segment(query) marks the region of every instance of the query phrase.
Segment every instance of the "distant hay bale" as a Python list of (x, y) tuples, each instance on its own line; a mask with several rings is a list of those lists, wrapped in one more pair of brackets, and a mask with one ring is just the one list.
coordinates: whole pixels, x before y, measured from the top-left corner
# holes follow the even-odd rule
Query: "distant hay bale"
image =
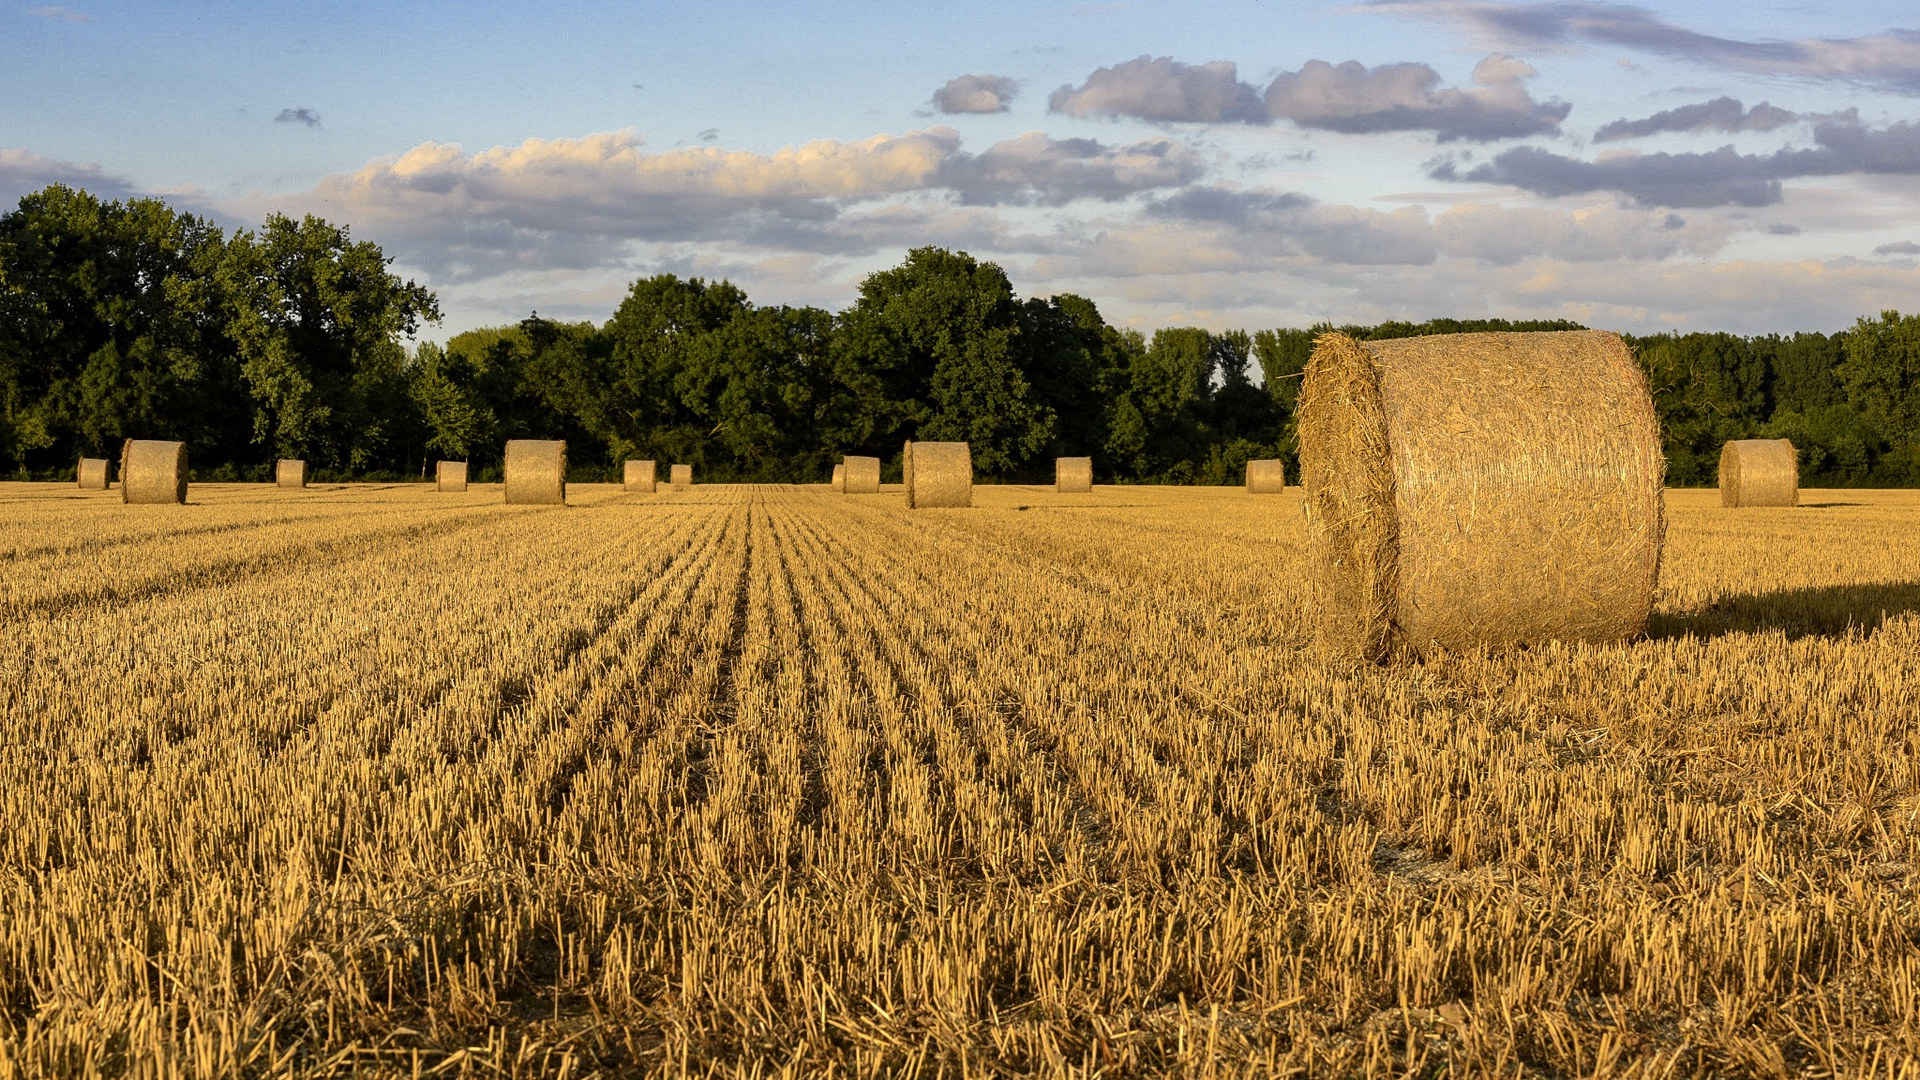
[(830, 482), (831, 489), (837, 493), (845, 493), (845, 464), (834, 465)]
[(1334, 332), (1319, 337), (1307, 368), (1298, 408), (1303, 482), (1309, 501), (1309, 540), (1322, 641), (1336, 650), (1378, 660), (1400, 647), (1416, 653), (1557, 639), (1612, 642), (1643, 633), (1657, 580), (1664, 529), (1662, 494), (1665, 463), (1647, 381), (1624, 343), (1614, 333), (1480, 333), (1362, 342)]
[(283, 488), (303, 488), (307, 486), (307, 468), (305, 460), (279, 459), (276, 465), (276, 485)]
[(557, 440), (535, 440), (519, 439), (506, 442), (504, 456), (504, 487), (505, 501), (510, 504), (565, 504), (567, 458), (565, 441)]
[(187, 450), (183, 442), (127, 439), (123, 444), (120, 472), (123, 502), (133, 504), (181, 504), (185, 502), (188, 488)]
[(846, 456), (843, 460), (843, 491), (848, 494), (873, 494), (880, 492), (880, 461), (878, 457), (862, 456)]
[(1091, 457), (1056, 457), (1056, 474), (1055, 487), (1057, 493), (1088, 493), (1092, 491), (1093, 483), (1093, 466)]
[(1256, 459), (1247, 461), (1245, 471), (1245, 481), (1247, 492), (1254, 494), (1276, 494), (1283, 493), (1285, 488), (1285, 475), (1284, 462), (1279, 459)]
[(673, 464), (670, 469), (670, 485), (673, 491), (686, 491), (692, 484), (692, 470), (690, 464)]
[(1719, 465), (1719, 489), (1722, 507), (1792, 507), (1798, 504), (1797, 448), (1787, 439), (1772, 440), (1732, 440), (1724, 444)]
[(109, 463), (106, 459), (80, 458), (77, 465), (77, 484), (81, 490), (106, 490), (109, 485)]
[(970, 445), (964, 442), (908, 442), (904, 446), (903, 465), (908, 508), (966, 507), (971, 506), (972, 472)]
[(465, 492), (468, 487), (468, 463), (464, 461), (451, 461), (441, 460), (436, 463), (436, 491), (441, 492)]
[(656, 466), (653, 460), (630, 460), (624, 462), (623, 486), (625, 491), (631, 493), (653, 493), (656, 489)]

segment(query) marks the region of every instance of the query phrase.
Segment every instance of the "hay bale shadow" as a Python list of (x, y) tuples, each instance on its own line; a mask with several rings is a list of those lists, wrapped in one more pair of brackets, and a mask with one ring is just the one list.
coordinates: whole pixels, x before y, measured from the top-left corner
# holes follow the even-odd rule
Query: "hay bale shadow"
[(1866, 504), (1855, 502), (1821, 502), (1819, 503), (1800, 503), (1799, 507), (1808, 509), (1821, 508), (1840, 508), (1864, 506)]
[(1727, 596), (1695, 611), (1676, 614), (1655, 613), (1649, 622), (1648, 637), (1658, 640), (1691, 636), (1712, 637), (1737, 633), (1783, 632), (1790, 640), (1816, 636), (1837, 637), (1856, 629), (1872, 633), (1889, 619), (1920, 611), (1920, 581), (1806, 588)]

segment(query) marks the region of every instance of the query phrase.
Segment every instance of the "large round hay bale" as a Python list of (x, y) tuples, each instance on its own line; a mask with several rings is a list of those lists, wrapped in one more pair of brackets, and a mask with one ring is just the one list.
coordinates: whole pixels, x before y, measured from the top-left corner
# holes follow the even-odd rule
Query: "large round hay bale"
[(465, 492), (468, 487), (468, 463), (464, 461), (451, 461), (441, 460), (436, 463), (436, 490), (440, 492)]
[(187, 453), (184, 442), (127, 439), (123, 444), (120, 472), (123, 502), (137, 504), (181, 504), (185, 502), (188, 488)]
[(106, 490), (109, 485), (109, 462), (105, 459), (79, 458), (76, 473), (78, 487), (83, 490)]
[(845, 466), (844, 463), (833, 466), (830, 484), (831, 489), (837, 493), (845, 493)]
[(1056, 459), (1056, 476), (1055, 487), (1057, 493), (1088, 493), (1092, 491), (1093, 483), (1093, 466), (1091, 457), (1061, 457)]
[(1783, 439), (1768, 440), (1734, 440), (1724, 443), (1719, 465), (1719, 490), (1723, 507), (1792, 507), (1798, 504), (1797, 452), (1791, 441)]
[(692, 484), (692, 470), (690, 464), (673, 464), (670, 469), (670, 484), (673, 491), (686, 491)]
[(871, 494), (880, 492), (880, 461), (878, 457), (862, 456), (846, 456), (843, 460), (843, 491), (848, 494)]
[(1245, 471), (1245, 481), (1247, 492), (1254, 494), (1276, 494), (1283, 493), (1285, 489), (1285, 473), (1284, 462), (1279, 459), (1256, 459), (1247, 461)]
[(951, 507), (971, 506), (972, 473), (970, 445), (964, 442), (927, 442), (909, 441), (904, 446), (903, 466), (908, 508)]
[(1399, 647), (1421, 652), (1558, 639), (1613, 642), (1644, 632), (1658, 575), (1663, 531), (1664, 456), (1646, 379), (1624, 343), (1612, 333), (1586, 332), (1464, 334), (1364, 342), (1334, 332), (1320, 336), (1307, 366), (1298, 409), (1303, 481), (1309, 501), (1310, 545), (1322, 640), (1338, 650), (1378, 659)]
[(276, 465), (276, 485), (283, 488), (304, 488), (307, 484), (307, 466), (304, 460), (280, 459)]
[(635, 493), (653, 493), (656, 489), (656, 466), (653, 460), (631, 460), (624, 461), (623, 487), (626, 492)]
[(510, 504), (564, 504), (566, 484), (566, 445), (564, 441), (519, 439), (506, 442), (504, 457), (504, 500)]

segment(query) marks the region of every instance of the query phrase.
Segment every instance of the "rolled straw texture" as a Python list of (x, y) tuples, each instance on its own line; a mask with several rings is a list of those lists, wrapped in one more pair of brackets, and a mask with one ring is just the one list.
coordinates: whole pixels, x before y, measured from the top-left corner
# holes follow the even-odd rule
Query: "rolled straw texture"
[(1056, 459), (1056, 476), (1055, 487), (1057, 493), (1090, 493), (1093, 486), (1093, 465), (1090, 457), (1061, 457)]
[(510, 504), (564, 504), (566, 484), (566, 443), (558, 440), (508, 440), (504, 454), (504, 487), (505, 501)]
[(109, 463), (106, 459), (82, 458), (78, 460), (76, 475), (78, 487), (83, 490), (106, 490), (109, 485)]
[(307, 467), (304, 460), (281, 459), (276, 462), (276, 485), (283, 488), (304, 488), (307, 484)]
[(845, 494), (871, 494), (880, 492), (880, 461), (878, 457), (860, 456), (846, 456), (843, 461), (844, 470), (843, 477)]
[(688, 489), (691, 484), (692, 471), (690, 464), (673, 464), (670, 469), (670, 480), (671, 488), (676, 491), (683, 491)]
[(653, 493), (656, 489), (656, 463), (651, 460), (631, 460), (624, 461), (623, 474), (623, 487), (626, 492), (635, 493)]
[(1734, 440), (1724, 443), (1719, 465), (1719, 490), (1723, 507), (1792, 507), (1798, 504), (1797, 452), (1790, 440)]
[(904, 463), (906, 493), (908, 508), (967, 507), (971, 505), (972, 472), (970, 446), (963, 442), (915, 442), (905, 444)]
[(1548, 640), (1616, 641), (1643, 633), (1650, 612), (1664, 532), (1662, 493), (1665, 465), (1657, 422), (1644, 376), (1622, 340), (1608, 332), (1460, 334), (1363, 343), (1336, 332), (1320, 336), (1308, 365), (1298, 409), (1303, 481), (1309, 502), (1310, 546), (1322, 640), (1339, 651), (1379, 659), (1402, 647), (1417, 653)]
[(845, 464), (837, 464), (833, 468), (830, 484), (833, 491), (840, 493), (845, 493)]
[(138, 504), (180, 504), (185, 502), (188, 488), (186, 447), (183, 442), (139, 440), (124, 441), (120, 473), (123, 502)]
[(464, 461), (451, 461), (441, 460), (436, 463), (436, 490), (440, 492), (465, 492), (468, 487), (468, 463)]
[(1256, 459), (1247, 461), (1245, 473), (1246, 490), (1252, 494), (1283, 493), (1285, 488), (1285, 475), (1284, 462), (1279, 459)]

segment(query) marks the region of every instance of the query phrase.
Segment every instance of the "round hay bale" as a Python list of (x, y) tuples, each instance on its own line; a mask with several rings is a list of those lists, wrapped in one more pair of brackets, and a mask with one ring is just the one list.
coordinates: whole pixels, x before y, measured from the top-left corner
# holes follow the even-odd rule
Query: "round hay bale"
[(283, 488), (303, 488), (307, 486), (307, 466), (303, 460), (281, 459), (276, 463), (276, 485)]
[(970, 445), (964, 442), (909, 442), (904, 445), (903, 464), (908, 508), (951, 507), (967, 507), (971, 505), (972, 472)]
[(843, 460), (843, 492), (849, 494), (874, 494), (880, 492), (880, 461), (878, 457), (860, 456), (846, 456)]
[(127, 439), (123, 444), (120, 473), (123, 502), (133, 504), (183, 504), (186, 500), (188, 485), (187, 451), (184, 442)]
[(1722, 507), (1792, 507), (1798, 504), (1797, 452), (1790, 440), (1732, 440), (1725, 443), (1720, 457), (1718, 481)]
[(1056, 476), (1055, 487), (1057, 493), (1091, 493), (1093, 485), (1093, 465), (1090, 457), (1061, 457), (1056, 459)]
[(451, 461), (441, 460), (436, 463), (436, 490), (440, 492), (465, 492), (468, 487), (468, 463), (464, 461)]
[(834, 465), (829, 486), (835, 493), (845, 493), (845, 463)]
[(653, 460), (630, 460), (624, 461), (623, 480), (624, 491), (632, 493), (653, 493), (656, 489), (656, 466)]
[(1246, 462), (1245, 476), (1246, 490), (1252, 494), (1276, 494), (1283, 493), (1285, 488), (1285, 473), (1284, 462), (1279, 459), (1257, 459)]
[(506, 442), (504, 456), (504, 493), (507, 504), (564, 505), (566, 484), (566, 445), (564, 441), (519, 439)]
[(670, 469), (670, 485), (673, 491), (686, 491), (692, 484), (692, 470), (690, 464), (673, 464)]
[(105, 459), (79, 458), (76, 471), (78, 487), (82, 490), (107, 490), (109, 483), (109, 462)]
[(1614, 642), (1644, 632), (1657, 580), (1664, 529), (1662, 495), (1665, 461), (1647, 382), (1625, 344), (1614, 333), (1584, 332), (1459, 334), (1362, 343), (1336, 332), (1320, 336), (1307, 367), (1298, 411), (1303, 483), (1310, 504), (1309, 539), (1322, 642), (1336, 650), (1377, 660), (1402, 647), (1416, 653), (1557, 639)]

